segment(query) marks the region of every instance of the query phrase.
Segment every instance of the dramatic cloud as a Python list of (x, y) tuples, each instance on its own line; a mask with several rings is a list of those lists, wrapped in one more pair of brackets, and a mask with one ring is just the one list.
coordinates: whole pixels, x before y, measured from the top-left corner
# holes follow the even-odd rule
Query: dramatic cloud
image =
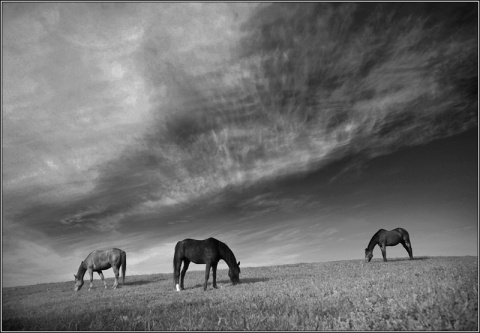
[[(43, 282), (56, 278), (49, 272), (52, 260), (69, 262), (68, 270), (75, 271), (80, 261), (94, 248), (116, 246), (126, 250), (134, 272), (151, 273), (171, 269), (171, 249), (177, 241), (186, 237), (205, 238), (214, 235), (241, 251), (252, 265), (333, 258), (332, 252), (323, 250), (343, 241), (359, 241), (352, 236), (374, 226), (367, 218), (377, 221), (384, 217), (369, 215), (378, 199), (366, 190), (347, 191), (371, 158), (469, 131), (477, 126), (477, 20), (472, 5), (437, 4), (416, 6), (362, 4), (166, 3), (4, 3), (3, 8), (2, 166), (4, 259), (11, 267), (4, 273), (10, 284), (29, 282), (21, 279), (26, 264), (42, 267)], [(379, 172), (383, 179), (404, 174), (405, 168), (397, 166)], [(325, 175), (306, 183), (301, 179), (320, 170)], [(257, 256), (258, 243), (269, 245)], [(357, 252), (344, 249), (343, 257)], [(57, 276), (69, 280), (68, 271)], [(374, 177), (364, 187), (377, 183)]]

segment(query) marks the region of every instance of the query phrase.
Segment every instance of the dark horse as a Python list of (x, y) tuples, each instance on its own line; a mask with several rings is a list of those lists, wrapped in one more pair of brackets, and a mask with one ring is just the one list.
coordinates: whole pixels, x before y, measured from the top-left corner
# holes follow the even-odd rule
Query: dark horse
[[(210, 268), (212, 268), (213, 276), (213, 287), (217, 289), (216, 280), (216, 274), (218, 262), (223, 259), (229, 267), (228, 275), (234, 285), (239, 283), (240, 262), (237, 263), (234, 254), (226, 244), (214, 238), (209, 238), (204, 240), (187, 239), (180, 241), (176, 244), (173, 262), (174, 270), (174, 283), (177, 291), (184, 290), (184, 277), (191, 261), (196, 264), (206, 264), (204, 290), (207, 290), (207, 282), (209, 278)], [(184, 264), (181, 273), (181, 280), (179, 286), (179, 277), (182, 260)]]
[(376, 233), (374, 234), (365, 250), (365, 261), (370, 262), (373, 256), (373, 251), (374, 247), (378, 244), (381, 249), (384, 261), (387, 262), (386, 253), (386, 246), (395, 246), (401, 243), (408, 253), (411, 260), (413, 259), (412, 249), (408, 233), (405, 229), (401, 228), (397, 228), (390, 231), (385, 230), (381, 229)]
[(88, 270), (90, 277), (90, 286), (89, 291), (93, 286), (93, 272), (97, 272), (100, 276), (106, 289), (107, 287), (102, 270), (106, 270), (113, 267), (115, 278), (113, 289), (116, 289), (118, 285), (119, 270), (122, 266), (122, 282), (125, 283), (126, 259), (126, 254), (124, 251), (116, 248), (106, 250), (94, 251), (89, 254), (84, 261), (82, 261), (78, 269), (77, 275), (74, 274), (75, 280), (75, 292), (81, 289), (84, 283), (83, 279), (86, 271)]

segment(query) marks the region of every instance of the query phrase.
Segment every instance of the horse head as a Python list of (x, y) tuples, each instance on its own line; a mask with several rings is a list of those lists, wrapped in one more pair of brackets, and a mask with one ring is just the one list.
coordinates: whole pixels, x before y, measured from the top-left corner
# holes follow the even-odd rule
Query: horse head
[(73, 290), (78, 291), (82, 288), (82, 287), (84, 283), (83, 279), (78, 279), (77, 275), (74, 274), (75, 280), (75, 289)]
[(369, 251), (367, 247), (365, 250), (365, 262), (370, 262), (373, 256), (373, 255), (372, 251)]
[(240, 262), (240, 260), (235, 266), (237, 267), (233, 267), (229, 268), (228, 275), (233, 284), (234, 285), (235, 285), (240, 282), (239, 278), (240, 270), (240, 266), (239, 268)]

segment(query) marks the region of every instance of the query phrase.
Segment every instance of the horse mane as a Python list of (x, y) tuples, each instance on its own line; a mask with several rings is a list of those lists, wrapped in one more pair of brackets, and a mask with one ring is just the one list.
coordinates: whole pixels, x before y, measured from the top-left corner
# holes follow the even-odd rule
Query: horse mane
[(384, 229), (379, 229), (372, 237), (368, 244), (367, 248), (369, 251), (373, 251), (373, 249), (378, 242), (379, 234), (382, 232), (387, 231)]
[(78, 269), (77, 274), (77, 278), (79, 279), (83, 279), (84, 276), (86, 271), (87, 271), (87, 269), (84, 264), (84, 261), (82, 261)]
[(235, 256), (229, 247), (224, 243), (220, 241), (218, 241), (219, 245), (219, 251), (224, 260), (230, 268), (231, 267), (235, 267), (237, 266), (237, 262)]

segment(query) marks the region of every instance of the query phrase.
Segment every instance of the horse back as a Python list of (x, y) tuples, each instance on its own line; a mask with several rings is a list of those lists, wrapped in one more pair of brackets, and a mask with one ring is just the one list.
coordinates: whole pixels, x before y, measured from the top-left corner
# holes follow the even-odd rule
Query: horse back
[(106, 250), (98, 250), (94, 251), (88, 255), (84, 262), (87, 268), (91, 268), (94, 270), (103, 270), (108, 269), (115, 265), (115, 266), (119, 267), (121, 263), (121, 256), (123, 251), (117, 248), (113, 248)]
[(409, 242), (409, 238), (408, 234), (404, 229), (400, 228), (397, 228), (392, 230), (383, 232), (380, 234), (379, 239), (381, 243), (384, 243), (389, 246), (394, 246), (402, 242)]
[(214, 261), (219, 261), (218, 245), (218, 241), (214, 238), (210, 238), (205, 240), (186, 239), (178, 242), (175, 248), (175, 260), (181, 260), (186, 259), (194, 263), (199, 264), (203, 264)]

